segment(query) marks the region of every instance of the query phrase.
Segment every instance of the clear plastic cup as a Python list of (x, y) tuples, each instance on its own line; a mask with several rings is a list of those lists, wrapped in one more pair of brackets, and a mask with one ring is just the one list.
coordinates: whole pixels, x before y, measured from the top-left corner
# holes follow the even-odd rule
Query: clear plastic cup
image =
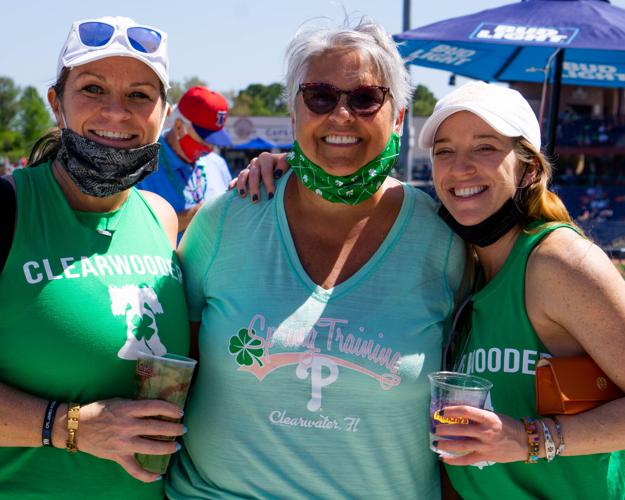
[[(140, 353), (137, 359), (136, 368), (137, 399), (160, 399), (176, 404), (179, 408), (183, 409), (197, 361), (180, 355), (170, 354), (159, 356), (147, 353)], [(150, 472), (161, 474), (166, 472), (171, 455), (152, 455), (136, 454), (136, 459), (144, 469)], [(163, 436), (148, 436), (152, 439), (171, 441), (175, 440), (175, 437)], [(181, 419), (171, 419), (164, 417), (158, 417), (167, 420), (177, 422)]]
[(441, 451), (432, 445), (433, 441), (463, 439), (462, 437), (442, 437), (434, 434), (435, 427), (440, 424), (468, 424), (469, 420), (462, 418), (453, 418), (440, 415), (440, 411), (447, 406), (470, 406), (483, 409), (489, 392), (493, 385), (490, 381), (483, 378), (462, 373), (441, 371), (432, 373), (428, 375), (430, 381), (431, 391), (430, 414), (430, 449), (443, 456), (456, 456), (463, 455)]

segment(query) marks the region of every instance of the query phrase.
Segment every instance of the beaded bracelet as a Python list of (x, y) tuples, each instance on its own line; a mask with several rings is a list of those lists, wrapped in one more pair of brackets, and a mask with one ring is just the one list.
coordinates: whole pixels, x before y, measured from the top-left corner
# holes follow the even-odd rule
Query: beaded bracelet
[(76, 441), (79, 421), (80, 405), (77, 403), (69, 403), (68, 408), (67, 420), (67, 424), (68, 436), (66, 442), (66, 448), (68, 452), (74, 452), (78, 451), (77, 445)]
[(538, 432), (538, 427), (537, 420), (532, 417), (523, 417), (522, 419), (528, 438), (528, 456), (524, 463), (536, 464), (539, 458), (540, 440)]
[(554, 442), (550, 431), (546, 423), (541, 419), (539, 421), (542, 427), (545, 443), (545, 452), (547, 461), (550, 462), (555, 458), (556, 454), (556, 447)]
[(561, 425), (557, 417), (553, 416), (554, 417), (551, 417), (554, 422), (557, 434), (559, 439), (559, 443), (556, 452), (556, 456), (559, 456), (564, 452), (565, 448), (565, 444), (564, 437)]
[(58, 406), (58, 402), (54, 400), (49, 401), (44, 414), (44, 418), (42, 428), (42, 445), (45, 447), (52, 447), (52, 438), (51, 438), (54, 421)]

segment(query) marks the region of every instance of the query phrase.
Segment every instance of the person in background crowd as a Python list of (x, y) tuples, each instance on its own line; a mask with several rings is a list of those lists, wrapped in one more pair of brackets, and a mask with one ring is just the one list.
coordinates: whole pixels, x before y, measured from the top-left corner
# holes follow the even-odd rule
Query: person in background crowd
[[(473, 82), (459, 88), (440, 100), (420, 132), (420, 147), (432, 150), (434, 187), (442, 205), (440, 215), (470, 246), (476, 258), (477, 277), (468, 330), (458, 336), (452, 363), (456, 370), (478, 374), (494, 383), (485, 410), (462, 406), (444, 408), (447, 419), (469, 419), (469, 425), (441, 423), (437, 428), (439, 450), (463, 455), (443, 458), (453, 486), (463, 499), (592, 498), (622, 500), (625, 494), (625, 409), (625, 397), (580, 414), (541, 419), (536, 413), (535, 366), (540, 357), (589, 355), (619, 387), (625, 391), (625, 372), (621, 366), (625, 348), (625, 282), (602, 250), (584, 237), (572, 221), (562, 201), (548, 189), (552, 168), (541, 152), (540, 126), (529, 104), (517, 91), (497, 85)], [(461, 436), (463, 440), (447, 440), (448, 436)]]
[(158, 170), (142, 181), (138, 187), (158, 194), (167, 200), (174, 208), (177, 214), (180, 236), (204, 201), (226, 191), (232, 178), (225, 160), (214, 151), (212, 143), (217, 142), (225, 133), (224, 128), (228, 111), (228, 101), (220, 94), (202, 86), (195, 86), (188, 90), (182, 97), (173, 111), (173, 126), (158, 139), (161, 145)]
[(16, 170), (10, 180), (0, 179), (0, 199), (6, 205), (0, 213), (0, 441), (0, 495), (4, 498), (161, 499), (164, 491), (159, 476), (141, 469), (134, 454), (170, 454), (178, 448), (176, 442), (150, 439), (154, 436), (182, 436), (181, 410), (171, 403), (156, 400), (133, 401), (135, 362), (138, 352), (187, 354), (189, 349), (188, 321), (181, 271), (173, 249), (178, 226), (174, 210), (160, 196), (132, 187), (156, 168), (159, 146), (157, 142), (166, 114), (168, 81), (167, 34), (122, 16), (74, 22), (58, 60), (56, 83), (48, 90), (48, 99), (60, 128), (38, 140), (33, 149), (29, 167)]

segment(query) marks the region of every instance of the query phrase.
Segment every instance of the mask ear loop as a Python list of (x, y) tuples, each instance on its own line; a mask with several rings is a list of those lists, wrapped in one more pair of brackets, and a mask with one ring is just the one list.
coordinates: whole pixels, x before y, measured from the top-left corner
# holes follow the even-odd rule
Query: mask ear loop
[(523, 183), (523, 181), (528, 169), (528, 164), (526, 164), (524, 170), (524, 171), (520, 180), (517, 187), (517, 190), (520, 190), (524, 188)]
[[(472, 309), (472, 302), (473, 294), (469, 294), (463, 301), (457, 309), (454, 315), (450, 330), (450, 334), (443, 351), (443, 355), (442, 364), (443, 370), (447, 370), (448, 366), (448, 358), (450, 354), (451, 347), (458, 334), (458, 326), (462, 317), (466, 311), (471, 319)], [(461, 349), (455, 357), (456, 361), (452, 367), (455, 372), (467, 349), (472, 326), (469, 323), (469, 327)]]
[(67, 121), (65, 117), (63, 109), (59, 101), (59, 112), (63, 121), (62, 127), (61, 127), (62, 129), (67, 128)]
[(523, 186), (523, 182), (526, 175), (528, 171), (529, 164), (526, 164), (522, 175), (515, 192), (513, 199), (516, 209), (522, 216), (522, 221), (527, 222), (527, 217), (525, 200), (527, 191), (529, 186)]

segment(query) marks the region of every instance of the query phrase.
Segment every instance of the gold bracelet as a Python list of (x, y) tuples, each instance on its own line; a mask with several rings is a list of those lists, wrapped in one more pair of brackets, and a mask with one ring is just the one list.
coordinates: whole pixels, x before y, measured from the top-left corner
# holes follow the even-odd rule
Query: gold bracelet
[(76, 440), (79, 423), (80, 404), (72, 402), (68, 404), (67, 424), (68, 436), (66, 442), (66, 448), (68, 452), (74, 452), (78, 451)]

